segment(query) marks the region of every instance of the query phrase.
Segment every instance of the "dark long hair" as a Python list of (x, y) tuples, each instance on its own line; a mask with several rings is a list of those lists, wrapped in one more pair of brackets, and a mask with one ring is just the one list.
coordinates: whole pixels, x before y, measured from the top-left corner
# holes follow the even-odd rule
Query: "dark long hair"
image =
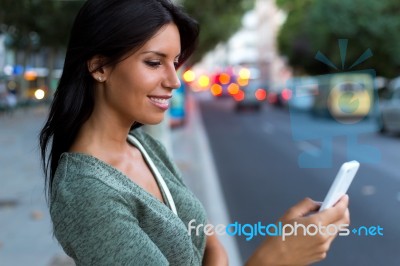
[(45, 175), (45, 189), (48, 200), (51, 196), (53, 180), (60, 156), (64, 152), (68, 151), (76, 137), (79, 130), (83, 124), (90, 116), (94, 107), (94, 81), (87, 67), (87, 61), (96, 55), (100, 55), (106, 59), (104, 65), (114, 66), (119, 62), (126, 58), (129, 54), (143, 46), (155, 33), (165, 25), (172, 22), (176, 24), (180, 33), (181, 45), (181, 54), (179, 60), (179, 66), (191, 55), (195, 48), (199, 32), (198, 24), (179, 7), (168, 0), (86, 0), (75, 19), (71, 32), (62, 75), (52, 103), (47, 121), (40, 133), (40, 145), (43, 171)]

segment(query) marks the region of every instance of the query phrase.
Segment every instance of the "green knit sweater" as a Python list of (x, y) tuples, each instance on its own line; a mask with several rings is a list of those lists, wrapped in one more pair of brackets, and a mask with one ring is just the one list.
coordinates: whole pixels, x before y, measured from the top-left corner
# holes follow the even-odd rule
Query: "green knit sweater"
[(131, 132), (140, 142), (144, 147), (163, 177), (171, 193), (176, 205), (178, 216), (173, 213), (170, 208), (133, 182), (121, 172), (102, 161), (92, 156), (79, 153), (62, 153), (53, 183), (50, 210), (55, 235), (66, 253), (75, 260), (76, 265), (94, 265), (98, 266), (107, 265), (201, 265), (205, 247), (206, 238), (204, 234), (196, 236), (194, 229), (189, 236), (187, 228), (189, 223), (193, 218), (197, 221), (191, 225), (206, 224), (206, 214), (201, 204), (184, 184), (176, 167), (168, 157), (162, 145), (148, 135), (138, 129)]

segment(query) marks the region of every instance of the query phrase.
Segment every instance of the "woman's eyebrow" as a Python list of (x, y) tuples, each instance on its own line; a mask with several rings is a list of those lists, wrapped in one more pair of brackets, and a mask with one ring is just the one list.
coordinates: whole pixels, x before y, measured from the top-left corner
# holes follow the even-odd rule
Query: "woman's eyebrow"
[[(166, 58), (167, 56), (167, 54), (157, 51), (145, 51), (140, 54), (145, 54), (152, 53), (161, 57)], [(175, 58), (175, 59), (180, 57), (180, 52)]]

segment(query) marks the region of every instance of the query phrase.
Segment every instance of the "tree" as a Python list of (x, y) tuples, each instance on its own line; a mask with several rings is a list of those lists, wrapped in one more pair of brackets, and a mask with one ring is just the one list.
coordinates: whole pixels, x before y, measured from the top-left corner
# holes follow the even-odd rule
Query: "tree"
[(11, 34), (9, 44), (10, 48), (19, 51), (24, 51), (27, 56), (32, 51), (45, 47), (52, 49), (57, 49), (65, 47), (68, 38), (68, 34), (72, 25), (72, 22), (79, 8), (84, 1), (60, 1), (38, 0), (2, 0), (2, 8), (0, 12), (0, 23), (15, 29)]
[[(30, 52), (39, 48), (39, 38), (38, 34), (34, 31), (35, 25), (35, 17), (30, 14), (37, 9), (35, 2), (28, 0), (19, 1), (7, 0), (2, 0), (2, 8), (0, 11), (0, 22), (3, 26), (3, 29), (8, 29), (5, 34), (8, 34), (6, 44), (12, 49), (17, 50), (15, 51), (21, 50), (25, 51), (25, 55), (30, 53)], [(25, 65), (27, 56), (24, 56), (23, 63)]]
[(41, 36), (42, 42), (44, 46), (56, 48), (61, 48), (65, 47), (68, 41), (69, 35), (70, 29), (71, 31), (73, 21), (79, 9), (84, 2), (84, 0), (66, 1), (48, 1), (42, 0), (40, 15), (38, 13), (37, 22), (37, 29)]
[(79, 9), (82, 5), (84, 1), (78, 1), (49, 1), (45, 1), (42, 5), (40, 12), (42, 15), (38, 16), (36, 24), (38, 33), (41, 37), (41, 42), (42, 46), (47, 48), (48, 53), (47, 60), (47, 68), (49, 69), (49, 73), (53, 73), (55, 67), (55, 58), (59, 51), (65, 50), (74, 19)]
[[(301, 67), (311, 74), (326, 73), (333, 70), (314, 59), (316, 53), (320, 51), (335, 64), (341, 68), (341, 61), (338, 43), (338, 39), (348, 39), (348, 44), (346, 55), (345, 69), (355, 62), (367, 49), (371, 49), (373, 56), (355, 68), (361, 69), (372, 68), (376, 70), (378, 75), (390, 77), (397, 76), (400, 65), (400, 46), (396, 45), (400, 42), (400, 18), (398, 14), (400, 10), (400, 4), (395, 0), (383, 0), (379, 1), (371, 0), (327, 0), (321, 1), (309, 0), (307, 5), (298, 5), (293, 10), (287, 9), (289, 0), (279, 0), (280, 6), (288, 11), (288, 18), (279, 35), (279, 45), (281, 52), (287, 55), (291, 64), (297, 68)], [(299, 43), (303, 45), (303, 51), (294, 49)]]
[[(49, 47), (52, 51), (62, 48), (66, 45), (72, 22), (79, 8), (85, 0), (65, 1), (35, 0), (2, 0), (2, 8), (0, 11), (0, 22), (10, 26), (14, 26), (17, 30), (13, 38), (12, 47), (17, 50), (30, 50), (29, 43), (27, 38), (31, 32), (37, 33), (40, 38), (40, 43), (41, 47)], [(201, 29), (198, 48), (191, 59), (192, 63), (198, 61), (206, 52), (210, 50), (217, 44), (228, 39), (241, 25), (241, 18), (245, 11), (250, 9), (253, 5), (253, 0), (222, 0), (218, 1), (210, 0), (197, 1), (187, 0), (182, 0), (181, 3), (184, 7), (186, 11), (190, 14), (199, 22)]]
[(201, 30), (199, 40), (198, 48), (191, 59), (191, 63), (194, 63), (200, 60), (203, 55), (208, 51), (212, 49), (220, 42), (226, 41), (241, 25), (241, 21), (243, 14), (253, 6), (254, 1), (248, 0), (218, 0), (220, 1), (208, 0), (197, 1), (189, 0), (184, 0), (182, 4), (187, 12), (199, 22)]
[(277, 5), (287, 12), (287, 19), (280, 31), (278, 37), (278, 43), (280, 51), (288, 57), (289, 64), (294, 67), (295, 72), (301, 72), (308, 68), (307, 66), (311, 63), (309, 59), (313, 57), (313, 51), (307, 27), (307, 19), (309, 16), (310, 9), (316, 0), (277, 0)]

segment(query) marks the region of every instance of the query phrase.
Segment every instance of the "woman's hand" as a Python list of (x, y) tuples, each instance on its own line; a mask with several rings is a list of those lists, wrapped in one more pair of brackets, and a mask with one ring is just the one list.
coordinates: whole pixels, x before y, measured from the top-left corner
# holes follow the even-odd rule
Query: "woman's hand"
[[(298, 226), (297, 235), (286, 236), (284, 241), (281, 236), (268, 237), (259, 247), (246, 264), (246, 266), (277, 265), (307, 265), (321, 260), (325, 258), (332, 242), (337, 235), (322, 234), (310, 235), (304, 235), (304, 231)], [(326, 226), (333, 224), (337, 226), (350, 223), (348, 207), (348, 196), (344, 195), (334, 207), (325, 210), (311, 215), (307, 215), (311, 212), (318, 210), (320, 205), (308, 198), (305, 199), (288, 210), (280, 220), (284, 226), (286, 224), (302, 224), (306, 227), (311, 224)], [(313, 228), (309, 231), (314, 232), (316, 228)]]
[(207, 240), (206, 245), (205, 252), (203, 260), (203, 265), (206, 266), (228, 266), (228, 257), (226, 252), (224, 248), (214, 233), (213, 235), (207, 236)]

